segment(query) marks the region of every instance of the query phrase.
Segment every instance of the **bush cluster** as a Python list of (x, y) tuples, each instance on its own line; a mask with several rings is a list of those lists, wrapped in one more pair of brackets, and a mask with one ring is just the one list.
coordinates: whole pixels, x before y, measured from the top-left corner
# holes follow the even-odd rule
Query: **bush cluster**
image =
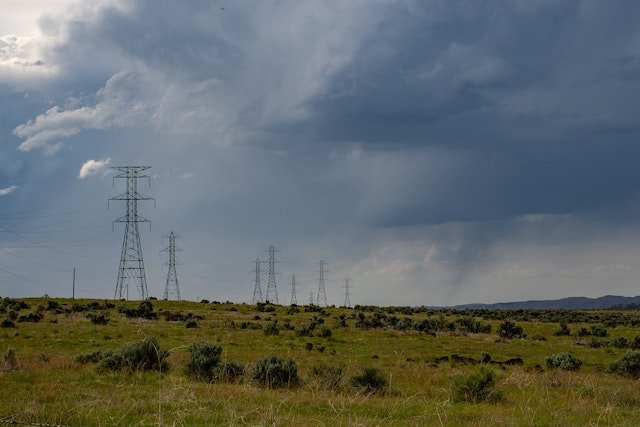
[(140, 342), (127, 345), (115, 350), (110, 350), (104, 351), (96, 349), (74, 356), (73, 361), (80, 363), (97, 363), (97, 369), (99, 372), (110, 371), (115, 371), (123, 369), (130, 371), (165, 371), (169, 368), (166, 359), (169, 353), (165, 350), (161, 349), (157, 341), (154, 337), (149, 337)]
[(502, 338), (510, 339), (517, 338), (526, 338), (527, 334), (523, 330), (523, 328), (512, 321), (508, 319), (501, 323), (498, 329), (498, 335)]
[(153, 320), (157, 319), (158, 313), (154, 311), (153, 306), (150, 300), (146, 300), (141, 302), (137, 308), (129, 308), (125, 306), (119, 307), (118, 311), (123, 314), (128, 318), (142, 318), (146, 319)]
[(295, 386), (299, 384), (300, 380), (298, 376), (298, 368), (296, 363), (293, 359), (289, 358), (285, 360), (275, 355), (271, 355), (259, 361), (255, 364), (251, 373), (251, 378), (264, 386), (271, 388), (275, 388)]
[(545, 357), (544, 361), (546, 368), (554, 368), (564, 370), (577, 370), (582, 366), (582, 361), (574, 356), (568, 352), (562, 352), (549, 356)]
[(640, 351), (635, 350), (631, 350), (624, 354), (620, 358), (609, 365), (608, 371), (614, 373), (624, 376), (629, 377), (636, 379), (640, 378)]

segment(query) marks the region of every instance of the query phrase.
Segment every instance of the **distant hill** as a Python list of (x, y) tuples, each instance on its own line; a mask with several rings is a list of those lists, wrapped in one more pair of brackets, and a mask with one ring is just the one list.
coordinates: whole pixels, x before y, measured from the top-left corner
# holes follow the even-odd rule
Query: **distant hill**
[(457, 309), (505, 309), (509, 310), (520, 309), (546, 309), (550, 310), (557, 309), (607, 309), (611, 308), (622, 309), (640, 309), (640, 296), (631, 297), (607, 295), (598, 298), (578, 297), (570, 297), (553, 300), (535, 300), (516, 302), (511, 302), (487, 304), (468, 304), (451, 307)]

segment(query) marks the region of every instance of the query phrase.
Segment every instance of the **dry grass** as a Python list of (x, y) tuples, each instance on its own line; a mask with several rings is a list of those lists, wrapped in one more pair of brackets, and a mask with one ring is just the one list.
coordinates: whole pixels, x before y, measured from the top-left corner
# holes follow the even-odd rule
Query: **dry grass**
[[(106, 326), (94, 325), (80, 313), (54, 314), (47, 312), (41, 323), (20, 323), (17, 329), (0, 329), (0, 351), (15, 347), (21, 370), (0, 373), (0, 418), (84, 426), (128, 425), (161, 425), (172, 426), (217, 425), (340, 426), (437, 425), (456, 426), (523, 425), (640, 425), (640, 387), (639, 382), (605, 373), (604, 367), (625, 351), (611, 348), (594, 349), (574, 346), (574, 337), (553, 337), (557, 324), (520, 322), (529, 335), (542, 334), (548, 341), (522, 340), (499, 341), (494, 334), (442, 334), (427, 336), (414, 332), (355, 329), (353, 320), (343, 329), (332, 327), (341, 309), (329, 309), (325, 321), (334, 331), (332, 338), (300, 337), (282, 328), (279, 336), (264, 336), (261, 330), (232, 328), (231, 320), (237, 325), (244, 321), (266, 324), (272, 317), (270, 313), (258, 313), (253, 306), (218, 305), (181, 302), (154, 302), (154, 307), (204, 315), (198, 329), (187, 329), (183, 323), (125, 318), (115, 310), (110, 310), (111, 323)], [(264, 389), (246, 380), (236, 384), (209, 384), (190, 380), (181, 372), (188, 356), (186, 346), (197, 340), (219, 342), (223, 348), (223, 359), (237, 360), (249, 365), (270, 353), (293, 358), (298, 362), (302, 385), (293, 389)], [(174, 349), (168, 359), (172, 367), (169, 372), (97, 373), (91, 364), (81, 365), (72, 361), (73, 355), (96, 348), (113, 349), (155, 335), (163, 348)], [(503, 401), (493, 404), (452, 403), (451, 378), (456, 375), (467, 375), (477, 370), (476, 366), (451, 363), (431, 364), (434, 358), (454, 353), (478, 359), (481, 351), (488, 351), (496, 361), (522, 356), (525, 366), (495, 368), (498, 386), (504, 393)], [(349, 387), (348, 379), (367, 364), (382, 368), (390, 384), (390, 391), (382, 396)], [(578, 372), (540, 371), (534, 365), (543, 364), (544, 356), (569, 350), (585, 362)], [(346, 366), (342, 383), (337, 389), (327, 389), (311, 375), (311, 368), (322, 363)], [(286, 318), (294, 325), (308, 323), (313, 313), (286, 314), (286, 308), (278, 307), (276, 314), (281, 326)], [(610, 330), (613, 336), (632, 337), (640, 333), (633, 328), (618, 327)], [(314, 350), (306, 350), (306, 342), (314, 343)], [(34, 307), (44, 301), (32, 300), (28, 303)], [(57, 300), (70, 307), (70, 300)], [(252, 320), (257, 313), (261, 320)]]

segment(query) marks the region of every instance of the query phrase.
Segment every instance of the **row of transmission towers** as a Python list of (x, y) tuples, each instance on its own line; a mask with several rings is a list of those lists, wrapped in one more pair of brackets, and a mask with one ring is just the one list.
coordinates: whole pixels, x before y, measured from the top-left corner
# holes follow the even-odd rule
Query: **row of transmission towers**
[[(151, 166), (123, 166), (111, 168), (121, 172), (112, 179), (115, 186), (115, 179), (126, 179), (126, 192), (117, 196), (110, 198), (109, 201), (126, 201), (126, 211), (125, 215), (115, 220), (114, 223), (125, 223), (125, 229), (115, 293), (113, 298), (120, 299), (129, 299), (129, 288), (131, 284), (137, 288), (141, 299), (145, 300), (149, 298), (138, 224), (145, 222), (150, 223), (150, 221), (138, 214), (138, 201), (153, 200), (155, 205), (155, 199), (141, 195), (138, 191), (138, 179), (148, 179), (150, 184), (150, 177), (144, 173)], [(175, 240), (180, 236), (171, 231), (169, 235), (163, 236), (163, 240), (168, 238), (168, 246), (160, 252), (168, 252), (168, 260), (164, 265), (168, 266), (164, 295), (165, 301), (172, 295), (179, 301), (181, 297), (176, 268), (176, 252), (181, 250), (176, 247)]]
[[(273, 245), (266, 248), (267, 255), (267, 259), (263, 260), (256, 258), (252, 272), (254, 274), (253, 283), (254, 285), (252, 303), (263, 302), (274, 302), (279, 305), (277, 289), (276, 278), (277, 274), (276, 267), (281, 261), (276, 258), (276, 253), (280, 251)], [(314, 301), (312, 290), (310, 293), (309, 305), (327, 306), (327, 300), (325, 282), (327, 271), (325, 260), (320, 260), (318, 264), (318, 290)], [(292, 274), (290, 285), (290, 305), (298, 304), (297, 298), (296, 283), (296, 274)], [(267, 264), (268, 277), (266, 295), (263, 301), (262, 284), (262, 264)], [(344, 306), (349, 307), (351, 306), (350, 298), (351, 294), (350, 278), (345, 279), (345, 295)]]

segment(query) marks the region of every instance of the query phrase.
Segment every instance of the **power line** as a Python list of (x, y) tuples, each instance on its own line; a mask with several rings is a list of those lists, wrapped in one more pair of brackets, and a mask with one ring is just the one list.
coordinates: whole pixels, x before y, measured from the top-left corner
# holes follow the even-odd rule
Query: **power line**
[(126, 193), (111, 198), (108, 200), (126, 201), (126, 214), (113, 222), (125, 223), (125, 228), (118, 275), (115, 293), (115, 298), (122, 299), (124, 295), (129, 299), (129, 282), (136, 282), (141, 299), (146, 300), (148, 295), (138, 223), (150, 221), (138, 214), (138, 200), (155, 200), (152, 198), (141, 195), (138, 191), (138, 180), (150, 177), (141, 173), (151, 168), (150, 166), (123, 166), (111, 168), (122, 172), (113, 179), (126, 179)]

